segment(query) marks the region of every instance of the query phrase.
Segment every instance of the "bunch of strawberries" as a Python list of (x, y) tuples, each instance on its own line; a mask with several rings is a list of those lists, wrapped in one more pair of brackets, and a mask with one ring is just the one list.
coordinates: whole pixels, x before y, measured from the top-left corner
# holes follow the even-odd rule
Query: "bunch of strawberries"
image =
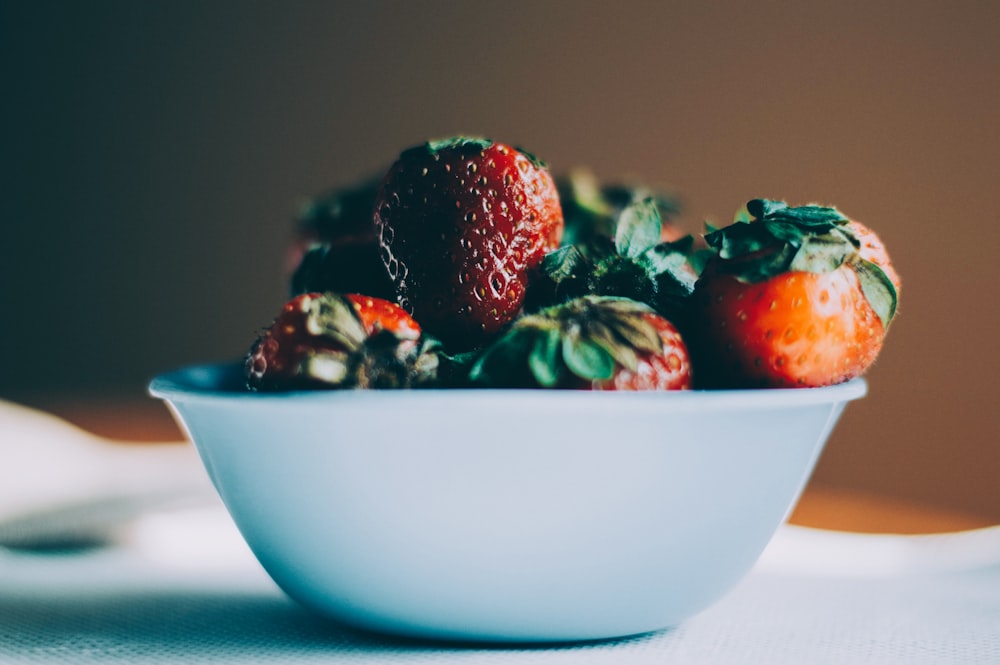
[(900, 282), (881, 241), (870, 229), (829, 207), (751, 199), (730, 226), (708, 229), (702, 237), (683, 236), (670, 220), (678, 208), (671, 196), (642, 186), (603, 185), (582, 171), (557, 181), (543, 162), (524, 150), (486, 139), (457, 137), (405, 149), (384, 177), (318, 198), (301, 218), (291, 278), (292, 298), (254, 344), (245, 361), (249, 389), (475, 387), (652, 390), (825, 386), (861, 375), (876, 358), (896, 309)]

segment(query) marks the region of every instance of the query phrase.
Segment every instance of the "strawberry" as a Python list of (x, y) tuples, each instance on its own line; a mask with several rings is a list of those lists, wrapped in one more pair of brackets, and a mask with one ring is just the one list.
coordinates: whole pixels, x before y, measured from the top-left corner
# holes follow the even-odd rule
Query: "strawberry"
[(585, 296), (518, 319), (502, 336), (486, 349), (470, 370), (471, 384), (493, 387), (560, 388), (603, 390), (675, 390), (691, 388), (692, 377), (688, 350), (678, 331), (671, 323), (644, 304), (626, 298)]
[(628, 203), (608, 219), (610, 236), (594, 234), (580, 244), (567, 245), (547, 254), (531, 278), (531, 287), (525, 304), (529, 311), (566, 301), (585, 294), (623, 297), (644, 302), (673, 322), (683, 317), (687, 300), (694, 288), (704, 251), (695, 248), (694, 239), (691, 235), (672, 241), (663, 241), (661, 206), (654, 198), (648, 197)]
[(269, 390), (315, 388), (381, 388), (414, 387), (430, 383), (435, 379), (438, 362), (434, 341), (424, 337), (416, 321), (395, 304), (385, 300), (357, 294), (342, 296), (327, 292), (301, 294), (288, 301), (272, 325), (257, 339), (245, 361), (245, 370), (249, 387), (254, 390)]
[(378, 242), (371, 215), (379, 179), (368, 179), (350, 187), (334, 189), (318, 197), (306, 206), (297, 220), (296, 236), (289, 257), (291, 292), (292, 296), (310, 292), (329, 291), (343, 293), (361, 293), (385, 299), (394, 299), (394, 290), (379, 256)]
[(782, 202), (759, 199), (747, 203), (747, 215), (728, 227), (706, 234), (706, 240), (716, 253), (707, 264), (695, 288), (694, 300), (699, 333), (690, 337), (699, 380), (712, 387), (813, 387), (839, 383), (861, 375), (876, 359), (897, 306), (899, 279), (878, 237), (858, 222), (853, 222), (833, 208), (814, 206), (789, 207)]
[(884, 244), (874, 231), (857, 221), (851, 221), (846, 225), (855, 239), (859, 242), (858, 253), (861, 258), (874, 264), (880, 268), (892, 283), (898, 295), (901, 283), (900, 277), (892, 264)]
[(524, 151), (487, 139), (454, 138), (426, 143), (403, 152), (385, 176), (375, 202), (374, 215), (382, 260), (395, 287), (397, 302), (421, 321), (426, 330), (456, 349), (470, 349), (485, 342), (513, 320), (522, 308), (528, 271), (537, 266), (546, 252), (558, 246), (564, 226), (556, 186), (545, 165)]

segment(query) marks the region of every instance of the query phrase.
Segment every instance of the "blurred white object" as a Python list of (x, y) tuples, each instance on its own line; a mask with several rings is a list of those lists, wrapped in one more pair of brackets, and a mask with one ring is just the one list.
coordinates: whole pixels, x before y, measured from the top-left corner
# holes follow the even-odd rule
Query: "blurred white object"
[(852, 533), (785, 525), (775, 535), (755, 567), (760, 572), (819, 576), (852, 577), (882, 577), (930, 574), (968, 570), (1000, 565), (1000, 526), (996, 526), (951, 533), (911, 535)]
[(191, 445), (116, 443), (90, 434), (52, 415), (0, 399), (0, 545), (23, 547), (54, 547), (99, 543), (114, 537), (120, 528), (134, 518), (154, 508), (203, 502), (215, 494)]
[(138, 519), (128, 531), (126, 546), (145, 559), (164, 569), (209, 573), (214, 575), (231, 574), (239, 575), (251, 571), (256, 571), (263, 575), (260, 566), (236, 528), (221, 502), (217, 500), (210, 505), (155, 511)]

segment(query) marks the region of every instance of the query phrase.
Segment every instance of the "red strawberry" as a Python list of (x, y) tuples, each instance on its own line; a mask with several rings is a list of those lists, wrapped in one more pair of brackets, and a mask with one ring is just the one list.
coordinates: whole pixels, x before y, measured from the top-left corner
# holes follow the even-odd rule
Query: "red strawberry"
[(751, 218), (706, 235), (706, 240), (718, 253), (709, 262), (695, 288), (694, 302), (699, 331), (691, 337), (699, 379), (714, 387), (804, 387), (830, 385), (859, 376), (875, 361), (897, 306), (899, 279), (875, 233), (831, 208), (812, 206), (789, 208), (784, 203), (756, 199), (746, 205)]
[(520, 312), (525, 295), (527, 273), (539, 263), (546, 252), (558, 246), (564, 225), (556, 187), (545, 165), (526, 152), (486, 139), (455, 138), (420, 145), (403, 152), (384, 178), (374, 209), (382, 260), (394, 284), (398, 302), (421, 321), (426, 330), (457, 349), (468, 349), (483, 343), (509, 323)]
[(256, 341), (246, 359), (245, 368), (249, 388), (258, 390), (347, 387), (370, 388), (414, 387), (435, 379), (438, 361), (433, 342), (422, 336), (420, 327), (405, 311), (389, 301), (356, 294), (342, 296), (326, 292), (302, 294), (287, 302), (276, 320)]
[(305, 208), (297, 221), (296, 236), (289, 255), (289, 270), (292, 296), (312, 292), (330, 291), (341, 293), (357, 292), (388, 299), (394, 298), (393, 286), (379, 257), (378, 241), (371, 215), (379, 180), (370, 179), (350, 187), (335, 189), (315, 199)]
[(676, 328), (647, 305), (626, 298), (595, 296), (585, 296), (518, 319), (479, 359), (469, 374), (473, 384), (497, 387), (534, 387), (609, 390), (675, 390), (691, 388), (692, 376), (688, 351)]

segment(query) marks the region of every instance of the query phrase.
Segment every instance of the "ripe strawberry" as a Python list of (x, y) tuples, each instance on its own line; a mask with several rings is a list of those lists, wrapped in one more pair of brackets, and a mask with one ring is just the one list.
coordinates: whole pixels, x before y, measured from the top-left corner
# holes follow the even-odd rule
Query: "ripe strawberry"
[(362, 293), (385, 299), (394, 299), (394, 290), (379, 256), (378, 242), (371, 215), (379, 180), (369, 179), (350, 187), (334, 189), (315, 199), (303, 210), (297, 221), (296, 234), (288, 260), (292, 296), (313, 292)]
[(546, 252), (558, 246), (564, 225), (556, 187), (545, 165), (526, 152), (486, 139), (455, 138), (427, 143), (404, 151), (385, 176), (374, 206), (381, 258), (395, 286), (397, 302), (421, 321), (426, 330), (457, 349), (468, 349), (483, 343), (511, 321), (521, 309), (525, 294), (527, 272), (538, 264)]
[(858, 253), (861, 258), (873, 263), (881, 269), (893, 284), (898, 294), (901, 284), (900, 277), (891, 263), (886, 247), (879, 237), (869, 228), (857, 221), (850, 221), (847, 226), (854, 238), (859, 242)]
[(748, 218), (706, 235), (706, 240), (715, 251), (696, 286), (694, 298), (699, 324), (692, 350), (700, 381), (711, 387), (805, 387), (837, 384), (860, 375), (875, 361), (897, 306), (899, 279), (875, 233), (858, 223), (850, 221), (835, 209), (816, 206), (790, 207), (781, 202), (754, 200), (747, 203)]
[(434, 381), (438, 363), (434, 342), (422, 336), (420, 326), (398, 306), (385, 300), (354, 294), (343, 296), (326, 292), (302, 294), (287, 302), (276, 320), (256, 341), (245, 361), (245, 371), (249, 388), (256, 390), (270, 390), (316, 388), (383, 388), (414, 387)]
[(477, 361), (470, 373), (471, 383), (493, 387), (560, 388), (603, 390), (677, 390), (691, 388), (691, 366), (688, 351), (676, 328), (646, 305), (626, 298), (585, 296), (518, 319)]

